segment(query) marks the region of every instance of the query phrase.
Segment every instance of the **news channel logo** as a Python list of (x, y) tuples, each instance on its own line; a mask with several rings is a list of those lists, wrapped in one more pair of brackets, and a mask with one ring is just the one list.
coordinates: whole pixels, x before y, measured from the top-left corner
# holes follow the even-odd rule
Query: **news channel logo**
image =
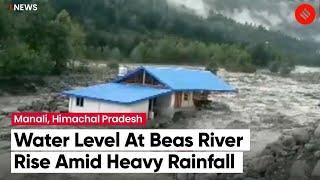
[(38, 7), (37, 8), (37, 4), (29, 4), (13, 3), (9, 3), (9, 11), (21, 11), (19, 12), (24, 11), (37, 11)]
[(317, 1), (315, 0), (301, 0), (297, 1), (300, 2), (300, 5), (298, 5), (295, 11), (295, 17), (298, 23), (299, 23), (303, 25), (307, 25), (312, 24), (315, 20), (317, 16), (317, 9), (319, 13), (320, 11), (320, 2), (316, 7), (315, 4)]

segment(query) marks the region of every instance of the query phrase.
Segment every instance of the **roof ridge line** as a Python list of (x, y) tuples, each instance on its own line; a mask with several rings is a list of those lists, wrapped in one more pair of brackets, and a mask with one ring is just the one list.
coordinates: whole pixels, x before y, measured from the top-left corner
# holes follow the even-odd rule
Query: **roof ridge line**
[(121, 77), (116, 78), (109, 83), (120, 83), (118, 82), (126, 78), (131, 75), (136, 73), (141, 70), (143, 70), (150, 74), (153, 77), (161, 83), (166, 86), (167, 89), (173, 90), (173, 88), (163, 81), (158, 77), (147, 69), (147, 67), (152, 67), (150, 66), (144, 66), (142, 65), (132, 71)]
[(168, 89), (173, 90), (173, 88), (163, 81), (158, 77), (154, 74), (145, 68), (145, 66), (142, 66), (142, 68), (157, 80), (161, 83), (165, 85)]

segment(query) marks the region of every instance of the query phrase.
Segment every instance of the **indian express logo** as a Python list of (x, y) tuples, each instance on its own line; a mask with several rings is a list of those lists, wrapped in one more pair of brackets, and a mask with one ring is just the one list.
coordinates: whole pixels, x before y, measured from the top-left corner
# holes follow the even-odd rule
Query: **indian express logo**
[(304, 8), (300, 15), (300, 17), (301, 17), (306, 21), (311, 15), (311, 13), (305, 8)]
[(303, 25), (308, 25), (312, 23), (316, 18), (316, 11), (314, 7), (312, 5), (308, 4), (300, 4), (296, 9), (295, 13), (295, 17), (298, 23), (302, 24)]

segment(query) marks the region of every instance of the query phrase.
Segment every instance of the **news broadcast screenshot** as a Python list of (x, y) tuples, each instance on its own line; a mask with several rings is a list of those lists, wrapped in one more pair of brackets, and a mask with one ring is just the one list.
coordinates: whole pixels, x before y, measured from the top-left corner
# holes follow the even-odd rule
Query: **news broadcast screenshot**
[(320, 0), (311, 0), (0, 0), (0, 180), (320, 180)]

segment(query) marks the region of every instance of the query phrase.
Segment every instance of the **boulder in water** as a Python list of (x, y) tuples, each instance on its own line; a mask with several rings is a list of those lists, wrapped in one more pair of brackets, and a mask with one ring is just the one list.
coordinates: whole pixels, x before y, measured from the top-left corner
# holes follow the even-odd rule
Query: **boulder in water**
[(316, 158), (320, 158), (320, 150), (319, 150), (315, 152), (314, 151), (314, 155)]
[(310, 139), (310, 137), (308, 131), (304, 128), (297, 128), (293, 130), (292, 133), (292, 134), (294, 138), (298, 144), (303, 144), (307, 143)]
[(62, 106), (58, 106), (57, 108), (57, 112), (58, 111), (62, 113), (68, 112), (68, 107)]
[(313, 169), (311, 176), (312, 179), (315, 180), (319, 180), (320, 178), (320, 160), (318, 160), (318, 161), (314, 168)]
[(229, 129), (248, 129), (249, 127), (249, 125), (245, 122), (237, 120), (230, 122), (227, 126), (226, 128)]
[(222, 111), (227, 112), (231, 111), (230, 106), (227, 104), (220, 102), (212, 102), (210, 105), (210, 110), (217, 111)]
[(287, 147), (292, 147), (296, 145), (295, 138), (294, 140), (293, 136), (289, 135), (283, 135), (285, 136), (281, 136), (279, 139), (282, 144)]
[(217, 180), (218, 179), (218, 175), (216, 174), (198, 174), (196, 178), (198, 180)]
[(20, 106), (16, 109), (21, 112), (29, 110), (29, 106), (25, 105), (21, 106)]
[(308, 164), (307, 164), (305, 160), (297, 160), (297, 161), (293, 163), (290, 169), (290, 179), (288, 180), (308, 180), (308, 178), (307, 174), (309, 174), (310, 168)]
[(265, 173), (270, 165), (274, 162), (275, 158), (273, 156), (269, 155), (264, 155), (266, 156), (261, 156), (263, 157), (253, 159), (252, 165), (253, 169), (259, 173)]
[(320, 125), (319, 125), (314, 132), (314, 136), (318, 138), (320, 138)]

